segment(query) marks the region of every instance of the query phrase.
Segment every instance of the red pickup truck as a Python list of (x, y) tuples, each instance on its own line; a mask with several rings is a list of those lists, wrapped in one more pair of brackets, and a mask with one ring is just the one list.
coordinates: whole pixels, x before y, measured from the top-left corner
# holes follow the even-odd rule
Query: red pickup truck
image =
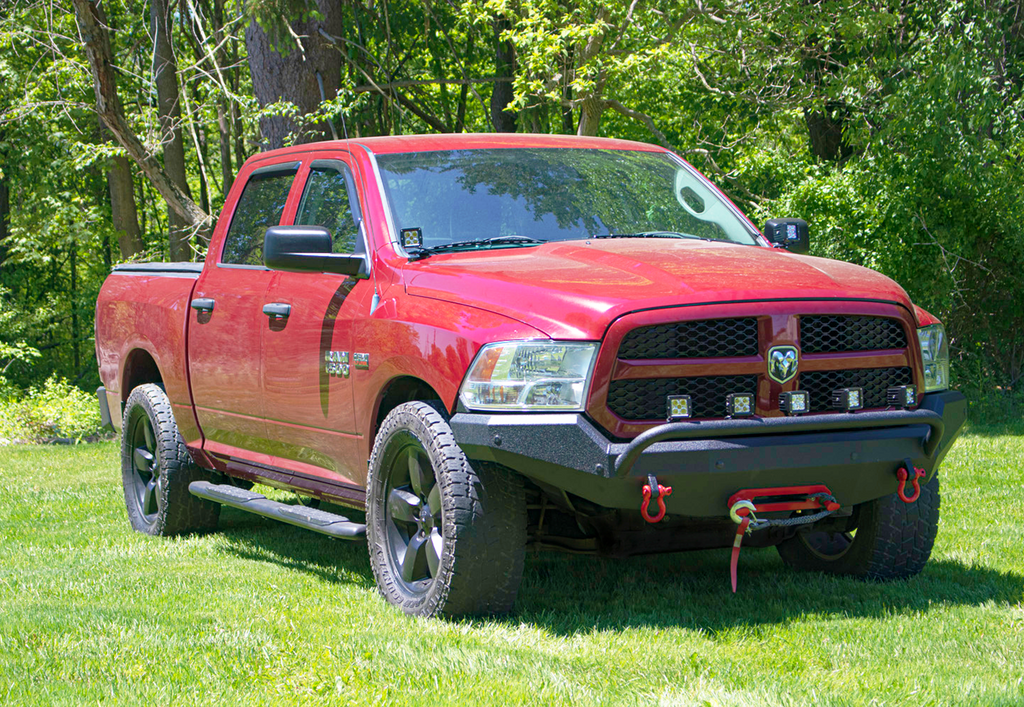
[[(222, 505), (234, 506), (340, 538), (365, 538), (378, 586), (386, 599), (411, 614), (451, 616), (509, 611), (514, 603), (527, 546), (616, 555), (733, 547), (733, 581), (740, 545), (774, 546), (792, 567), (879, 579), (909, 577), (923, 569), (938, 530), (938, 467), (965, 420), (966, 400), (948, 387), (949, 357), (944, 327), (887, 277), (855, 265), (808, 256), (807, 223), (776, 218), (759, 231), (722, 193), (683, 160), (660, 147), (618, 140), (534, 135), (440, 135), (358, 139), (298, 146), (259, 155), (247, 161), (231, 189), (204, 262), (118, 265), (102, 286), (95, 315), (101, 411), (121, 432), (124, 491), (131, 525), (144, 533), (167, 535), (214, 528)], [(285, 503), (252, 491), (253, 482), (295, 492), (305, 502)], [(365, 510), (365, 523), (346, 518), (337, 506)]]

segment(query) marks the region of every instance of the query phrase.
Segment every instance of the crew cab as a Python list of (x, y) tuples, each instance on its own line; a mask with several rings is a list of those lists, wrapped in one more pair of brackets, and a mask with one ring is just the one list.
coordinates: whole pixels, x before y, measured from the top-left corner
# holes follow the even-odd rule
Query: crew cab
[[(221, 505), (234, 506), (342, 539), (365, 539), (381, 594), (408, 614), (453, 616), (505, 612), (513, 607), (528, 546), (617, 555), (732, 546), (734, 575), (740, 545), (776, 546), (787, 565), (881, 580), (914, 576), (927, 562), (938, 528), (938, 466), (964, 423), (967, 400), (949, 387), (949, 352), (943, 325), (890, 279), (863, 267), (808, 255), (808, 226), (800, 219), (774, 219), (760, 231), (712, 183), (676, 155), (660, 147), (621, 140), (541, 135), (435, 135), (329, 141), (272, 151), (248, 159), (234, 182), (202, 263), (138, 263), (116, 266), (99, 293), (95, 317), (101, 412), (121, 431), (123, 484), (130, 523), (139, 531), (163, 536), (215, 528)], [(296, 493), (299, 503), (273, 500), (253, 489), (255, 483)], [(365, 521), (346, 517), (344, 506), (365, 512)]]

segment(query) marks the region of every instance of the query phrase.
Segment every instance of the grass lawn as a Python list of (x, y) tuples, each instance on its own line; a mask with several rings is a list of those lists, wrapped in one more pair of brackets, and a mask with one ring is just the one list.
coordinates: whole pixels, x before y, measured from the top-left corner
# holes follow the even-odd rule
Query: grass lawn
[(74, 447), (0, 447), (0, 705), (123, 704), (450, 704), (877, 705), (1024, 704), (1024, 425), (974, 428), (960, 440), (944, 464), (941, 530), (932, 561), (921, 576), (906, 582), (876, 584), (791, 572), (772, 550), (745, 550), (740, 562), (740, 592), (729, 593), (727, 550), (617, 561), (549, 554), (529, 556), (515, 615), (504, 619), (460, 622), (409, 619), (384, 603), (374, 586), (363, 544), (337, 541), (225, 508), (219, 533), (200, 537), (157, 539), (130, 531), (122, 498), (117, 446), (110, 442)]

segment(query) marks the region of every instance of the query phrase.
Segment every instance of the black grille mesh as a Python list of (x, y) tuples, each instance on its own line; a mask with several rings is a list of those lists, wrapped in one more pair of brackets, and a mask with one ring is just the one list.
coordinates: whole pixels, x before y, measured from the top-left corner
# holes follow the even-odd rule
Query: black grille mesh
[(800, 336), (801, 348), (804, 353), (827, 353), (907, 348), (907, 340), (903, 326), (899, 320), (879, 317), (857, 316), (802, 316), (800, 320)]
[(756, 395), (758, 378), (755, 374), (734, 376), (692, 377), (669, 379), (619, 380), (612, 382), (608, 394), (608, 408), (620, 417), (627, 420), (665, 420), (667, 416), (667, 395), (690, 395), (692, 399), (693, 418), (725, 417), (726, 396), (731, 393), (748, 393)]
[(811, 412), (823, 412), (832, 410), (832, 391), (842, 388), (859, 387), (863, 388), (864, 400), (864, 408), (883, 408), (887, 406), (886, 393), (888, 388), (912, 384), (911, 368), (905, 367), (830, 371), (816, 371), (801, 373), (799, 381), (799, 389), (809, 392)]
[(625, 360), (646, 359), (670, 359), (742, 356), (758, 355), (757, 318), (746, 318), (701, 320), (643, 327), (631, 331), (624, 338), (620, 346), (618, 357)]

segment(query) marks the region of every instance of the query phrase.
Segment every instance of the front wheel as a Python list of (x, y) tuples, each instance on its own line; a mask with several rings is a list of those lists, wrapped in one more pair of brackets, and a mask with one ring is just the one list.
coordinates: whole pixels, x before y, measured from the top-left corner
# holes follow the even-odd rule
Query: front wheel
[(877, 580), (891, 580), (911, 577), (921, 572), (930, 557), (938, 529), (940, 498), (938, 475), (922, 487), (920, 497), (913, 503), (904, 503), (894, 494), (862, 504), (855, 509), (856, 529), (850, 532), (810, 531), (799, 534), (777, 545), (779, 554), (788, 565), (797, 569), (860, 577)]
[(372, 568), (380, 591), (386, 599), (409, 615), (450, 617), (506, 613), (512, 608), (522, 575), (526, 540), (526, 506), (522, 478), (501, 467), (469, 461), (456, 443), (441, 405), (412, 401), (398, 406), (387, 415), (377, 436), (371, 456), (367, 488), (367, 537)]

